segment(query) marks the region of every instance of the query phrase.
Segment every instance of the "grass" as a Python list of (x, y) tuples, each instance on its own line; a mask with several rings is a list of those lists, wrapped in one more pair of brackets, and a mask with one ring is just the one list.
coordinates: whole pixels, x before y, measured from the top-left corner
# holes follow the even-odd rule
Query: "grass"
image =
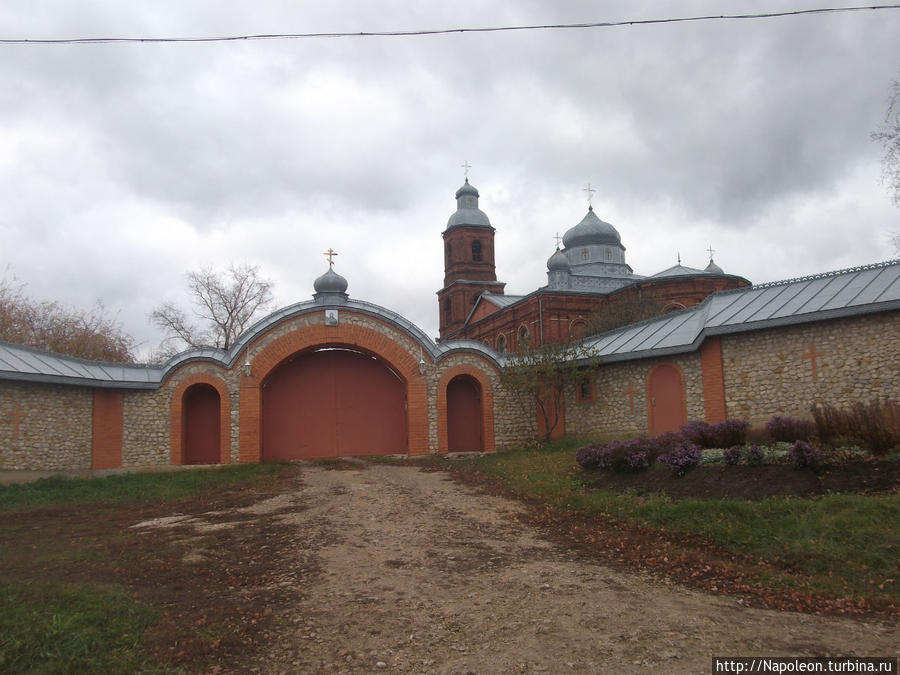
[(0, 511), (27, 510), (40, 507), (101, 502), (116, 504), (144, 501), (176, 499), (218, 486), (244, 481), (260, 479), (276, 474), (281, 468), (277, 463), (256, 464), (242, 464), (206, 469), (197, 469), (157, 473), (133, 473), (113, 475), (100, 478), (71, 478), (63, 476), (54, 476), (23, 484), (0, 485)]
[(0, 672), (64, 673), (85, 672), (151, 672), (160, 669), (154, 664), (146, 662), (136, 654), (143, 631), (158, 618), (158, 611), (134, 601), (123, 589), (98, 587), (86, 588), (50, 582), (40, 582), (26, 585), (0, 584)]
[[(0, 486), (0, 511), (6, 511), (0, 522), (0, 672), (67, 673), (174, 672), (141, 643), (157, 625), (165, 624), (164, 610), (170, 612), (172, 607), (159, 608), (138, 600), (138, 592), (153, 593), (140, 582), (132, 589), (122, 569), (137, 567), (129, 556), (147, 554), (132, 544), (139, 535), (93, 525), (120, 510), (156, 502), (166, 511), (164, 502), (205, 493), (230, 484), (260, 485), (283, 470), (282, 464), (250, 464), (215, 468), (156, 473), (125, 474), (85, 479), (53, 477), (26, 484)], [(66, 507), (64, 513), (40, 510), (56, 506)]]
[(577, 440), (562, 440), (542, 450), (518, 450), (467, 461), (480, 472), (500, 480), (515, 493), (545, 501), (560, 510), (572, 511), (591, 516), (606, 516), (675, 533), (693, 534), (731, 551), (775, 562), (782, 568), (808, 579), (812, 589), (825, 593), (900, 600), (900, 495), (825, 495), (812, 498), (770, 498), (757, 501), (708, 499), (671, 500), (662, 495), (641, 496), (607, 490), (585, 490), (584, 484), (589, 478), (574, 461), (574, 450), (582, 444)]

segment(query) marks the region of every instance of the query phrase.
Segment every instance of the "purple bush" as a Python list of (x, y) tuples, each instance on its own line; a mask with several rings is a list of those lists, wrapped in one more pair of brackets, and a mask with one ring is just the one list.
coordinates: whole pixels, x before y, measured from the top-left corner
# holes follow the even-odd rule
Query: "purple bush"
[(742, 447), (739, 444), (734, 446), (730, 447), (723, 451), (723, 460), (725, 464), (730, 466), (737, 465), (740, 461), (743, 451)]
[(750, 425), (748, 421), (737, 419), (730, 419), (714, 424), (701, 421), (694, 421), (682, 426), (681, 433), (686, 439), (702, 448), (724, 448), (736, 445), (742, 445), (745, 441)]
[(797, 441), (792, 447), (788, 454), (791, 461), (795, 469), (810, 468), (815, 468), (821, 464), (824, 458), (824, 454), (819, 448), (804, 441)]
[(691, 442), (685, 441), (666, 454), (658, 456), (658, 461), (667, 465), (675, 471), (677, 476), (682, 476), (700, 462), (702, 451), (699, 446)]
[(764, 460), (764, 452), (763, 448), (757, 445), (749, 445), (746, 455), (748, 464), (757, 466), (763, 464)]
[(642, 451), (638, 451), (630, 454), (625, 457), (625, 464), (629, 470), (634, 471), (642, 470), (648, 468), (650, 463), (647, 453)]
[(602, 445), (587, 445), (579, 449), (576, 454), (576, 460), (583, 469), (588, 470), (603, 470), (607, 469), (611, 466), (612, 458), (612, 450)]
[(813, 435), (815, 428), (815, 424), (811, 421), (803, 419), (776, 415), (766, 423), (766, 430), (771, 440), (774, 441), (793, 443), (797, 441), (809, 441)]

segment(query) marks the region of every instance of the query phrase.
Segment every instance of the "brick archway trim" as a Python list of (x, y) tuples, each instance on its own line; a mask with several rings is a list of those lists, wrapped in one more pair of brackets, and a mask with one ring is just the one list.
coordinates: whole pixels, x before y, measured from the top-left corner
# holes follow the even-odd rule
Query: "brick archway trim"
[(261, 462), (261, 384), (273, 369), (293, 354), (317, 347), (334, 346), (356, 347), (383, 359), (405, 379), (407, 387), (407, 452), (412, 455), (428, 453), (427, 391), (425, 377), (420, 374), (418, 364), (419, 354), (413, 354), (389, 336), (364, 326), (346, 323), (336, 326), (320, 324), (299, 328), (276, 339), (251, 358), (251, 377), (241, 375), (240, 400), (240, 462)]
[(220, 438), (219, 461), (223, 464), (229, 463), (230, 459), (231, 438), (230, 411), (230, 398), (227, 386), (221, 378), (207, 373), (199, 373), (190, 376), (179, 382), (173, 389), (171, 403), (171, 465), (182, 465), (184, 461), (183, 406), (185, 395), (188, 389), (197, 384), (208, 384), (217, 390), (220, 398)]
[(655, 371), (662, 367), (667, 366), (674, 368), (678, 375), (682, 394), (682, 408), (681, 412), (682, 424), (686, 423), (687, 419), (687, 393), (683, 371), (679, 365), (670, 361), (665, 361), (656, 364), (648, 371), (645, 382), (646, 392), (647, 420), (647, 425), (648, 433), (652, 433), (652, 423), (653, 409), (651, 397), (651, 388), (650, 388), (652, 377)]
[(449, 443), (447, 403), (447, 387), (452, 379), (460, 375), (467, 375), (473, 377), (479, 384), (481, 388), (481, 401), (483, 449), (487, 452), (494, 452), (495, 448), (493, 391), (490, 379), (484, 371), (472, 366), (463, 364), (451, 367), (441, 375), (437, 388), (438, 438), (438, 453), (448, 453)]

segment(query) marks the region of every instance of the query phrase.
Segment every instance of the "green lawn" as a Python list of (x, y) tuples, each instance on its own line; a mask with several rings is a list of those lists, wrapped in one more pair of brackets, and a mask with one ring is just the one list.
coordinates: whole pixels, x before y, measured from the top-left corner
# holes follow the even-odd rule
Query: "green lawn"
[[(671, 500), (661, 495), (644, 496), (584, 487), (592, 479), (574, 461), (574, 452), (582, 443), (576, 440), (563, 440), (541, 450), (515, 450), (468, 461), (478, 471), (500, 480), (517, 494), (542, 499), (558, 509), (593, 516), (604, 516), (657, 528), (669, 533), (688, 533), (737, 553), (775, 562), (780, 570), (789, 572), (794, 578), (782, 577), (774, 582), (792, 586), (799, 577), (813, 590), (830, 594), (875, 597), (894, 603), (900, 599), (900, 495), (863, 495), (835, 494), (804, 498), (769, 498), (758, 501), (708, 499)], [(661, 466), (649, 470), (666, 471)]]

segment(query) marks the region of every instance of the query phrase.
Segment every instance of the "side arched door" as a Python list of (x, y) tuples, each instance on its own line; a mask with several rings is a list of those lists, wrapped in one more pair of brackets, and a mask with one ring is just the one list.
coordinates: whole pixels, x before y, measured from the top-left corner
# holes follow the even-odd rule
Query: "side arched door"
[(649, 429), (651, 434), (655, 435), (669, 431), (678, 431), (685, 423), (685, 398), (683, 378), (680, 370), (677, 366), (667, 363), (663, 363), (653, 368), (648, 377), (648, 395)]

